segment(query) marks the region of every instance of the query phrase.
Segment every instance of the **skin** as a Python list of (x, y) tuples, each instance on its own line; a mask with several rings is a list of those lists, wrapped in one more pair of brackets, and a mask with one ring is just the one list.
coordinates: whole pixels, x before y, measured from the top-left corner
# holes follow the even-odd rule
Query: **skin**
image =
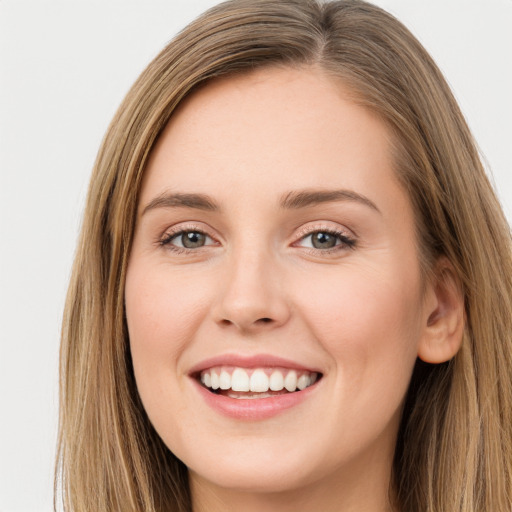
[[(460, 327), (457, 287), (444, 265), (444, 279), (434, 286), (421, 280), (411, 203), (394, 174), (391, 133), (376, 116), (351, 102), (343, 86), (315, 69), (273, 68), (216, 81), (188, 98), (171, 120), (152, 153), (141, 190), (138, 219), (126, 280), (126, 311), (136, 382), (146, 411), (163, 441), (189, 468), (194, 510), (294, 511), (303, 510), (383, 512), (392, 509), (388, 497), (392, 460), (403, 400), (417, 355), (436, 362), (453, 356)], [(189, 373), (192, 367), (208, 357), (230, 354), (273, 354), (322, 371), (323, 376), (305, 401), (269, 419), (248, 421), (227, 417), (210, 408), (199, 396)], [(306, 190), (347, 190), (369, 200), (341, 199), (285, 209), (278, 204), (287, 193)], [(187, 206), (164, 206), (154, 199), (170, 193), (207, 194), (218, 206), (218, 212)], [(336, 231), (354, 242), (351, 248), (337, 238), (335, 249), (313, 247), (312, 232)], [(184, 251), (180, 246), (180, 230), (206, 233), (205, 245)]]

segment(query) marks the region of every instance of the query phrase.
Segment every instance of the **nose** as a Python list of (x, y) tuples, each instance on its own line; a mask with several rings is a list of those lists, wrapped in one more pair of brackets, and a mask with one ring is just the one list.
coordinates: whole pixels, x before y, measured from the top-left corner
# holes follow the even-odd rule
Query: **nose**
[(213, 312), (215, 320), (220, 326), (225, 328), (229, 327), (234, 328), (246, 334), (255, 333), (284, 325), (290, 317), (290, 309), (283, 280), (279, 278), (280, 272), (274, 258), (267, 252), (244, 251), (232, 255), (226, 263), (225, 269), (219, 276), (220, 286)]

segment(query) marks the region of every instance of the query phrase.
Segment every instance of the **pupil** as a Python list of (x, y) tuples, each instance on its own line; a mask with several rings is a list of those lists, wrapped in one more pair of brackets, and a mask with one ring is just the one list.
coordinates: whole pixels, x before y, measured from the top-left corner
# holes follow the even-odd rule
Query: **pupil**
[(182, 238), (182, 243), (185, 248), (195, 248), (203, 246), (205, 241), (205, 235), (201, 233), (197, 232), (186, 232), (188, 233), (183, 233)]
[(328, 233), (322, 232), (318, 232), (313, 235), (312, 243), (314, 247), (319, 249), (326, 248), (333, 248), (336, 244), (336, 237), (335, 237)]

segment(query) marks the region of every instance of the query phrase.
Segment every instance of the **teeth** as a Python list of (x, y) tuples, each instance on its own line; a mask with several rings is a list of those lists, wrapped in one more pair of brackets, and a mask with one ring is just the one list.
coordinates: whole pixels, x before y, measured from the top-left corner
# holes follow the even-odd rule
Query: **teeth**
[(270, 390), (275, 391), (281, 391), (284, 387), (284, 379), (283, 374), (279, 371), (275, 371), (271, 374), (270, 378), (270, 382), (269, 384)]
[(217, 373), (216, 372), (212, 372), (211, 375), (211, 385), (212, 389), (216, 390), (217, 389), (220, 387), (219, 377)]
[(245, 370), (237, 368), (233, 372), (231, 378), (231, 389), (234, 391), (238, 391), (245, 392), (250, 390), (250, 384), (249, 377)]
[[(299, 390), (303, 390), (311, 384), (311, 380), (309, 376), (305, 374), (303, 374), (298, 378), (297, 382), (297, 386)], [(212, 375), (212, 388), (213, 386), (213, 373)]]
[(219, 382), (220, 384), (220, 389), (223, 390), (227, 390), (231, 388), (231, 376), (227, 371), (223, 370), (222, 370), (220, 374)]
[(263, 370), (259, 369), (253, 372), (250, 379), (250, 391), (255, 392), (267, 392), (269, 388), (269, 379)]
[(288, 373), (284, 380), (284, 385), (286, 389), (290, 392), (292, 392), (296, 390), (297, 386), (297, 373), (293, 370), (289, 372)]
[[(216, 367), (201, 372), (200, 379), (204, 386), (214, 390), (218, 390), (248, 393), (244, 398), (261, 398), (274, 395), (268, 392), (279, 392), (285, 390), (289, 392), (293, 392), (297, 390), (301, 391), (314, 384), (318, 377), (317, 373), (274, 368), (270, 368), (246, 369), (234, 367)], [(256, 393), (256, 395), (249, 395), (249, 393)]]

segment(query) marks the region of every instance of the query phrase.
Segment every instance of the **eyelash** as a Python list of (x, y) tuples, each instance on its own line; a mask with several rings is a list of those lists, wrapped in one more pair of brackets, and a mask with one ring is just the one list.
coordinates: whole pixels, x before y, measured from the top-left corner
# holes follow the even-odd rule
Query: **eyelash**
[(311, 247), (302, 247), (305, 249), (315, 254), (322, 253), (320, 254), (328, 255), (339, 251), (343, 251), (348, 249), (353, 250), (356, 246), (356, 239), (350, 236), (345, 232), (340, 230), (318, 226), (315, 226), (313, 229), (307, 228), (301, 233), (298, 241), (293, 244), (296, 245), (314, 235), (320, 233), (327, 234), (338, 239), (336, 245), (331, 248), (322, 249)]
[[(300, 233), (298, 241), (293, 244), (295, 246), (309, 237), (319, 233), (324, 233), (336, 237), (337, 241), (336, 245), (331, 248), (321, 249), (313, 247), (302, 247), (312, 253), (331, 254), (342, 250), (353, 249), (356, 247), (356, 239), (348, 235), (343, 231), (330, 228), (315, 227), (314, 229), (306, 229)], [(178, 247), (170, 242), (186, 233), (198, 233), (215, 241), (215, 239), (203, 230), (192, 226), (190, 227), (182, 228), (175, 231), (166, 232), (158, 242), (159, 245), (177, 254), (183, 254), (195, 252), (206, 246), (201, 246), (197, 248), (192, 248)]]
[(204, 246), (199, 247), (195, 249), (191, 248), (179, 247), (170, 243), (175, 239), (181, 236), (186, 233), (197, 233), (209, 238), (215, 241), (215, 239), (203, 230), (193, 226), (187, 227), (164, 233), (163, 237), (158, 241), (159, 245), (177, 254), (185, 254), (197, 251), (197, 249), (203, 248)]

